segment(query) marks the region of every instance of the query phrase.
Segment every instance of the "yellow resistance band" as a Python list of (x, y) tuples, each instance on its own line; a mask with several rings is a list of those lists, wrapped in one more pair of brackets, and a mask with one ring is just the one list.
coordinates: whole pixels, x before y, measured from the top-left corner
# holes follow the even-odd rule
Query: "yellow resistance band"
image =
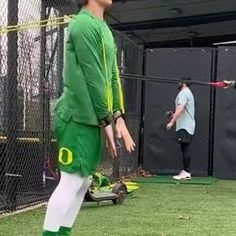
[(5, 34), (10, 32), (21, 31), (34, 28), (34, 29), (39, 28), (51, 26), (57, 26), (66, 24), (76, 15), (70, 15), (66, 16), (60, 17), (55, 17), (39, 21), (31, 22), (24, 23), (10, 26), (2, 27), (0, 29), (0, 34)]

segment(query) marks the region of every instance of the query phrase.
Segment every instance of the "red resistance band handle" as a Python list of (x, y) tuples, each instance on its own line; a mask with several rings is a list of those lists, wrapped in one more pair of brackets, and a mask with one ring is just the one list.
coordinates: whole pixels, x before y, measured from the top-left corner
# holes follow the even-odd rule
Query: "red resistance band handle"
[(229, 86), (222, 81), (218, 81), (220, 82), (211, 82), (207, 84), (220, 88), (225, 88)]

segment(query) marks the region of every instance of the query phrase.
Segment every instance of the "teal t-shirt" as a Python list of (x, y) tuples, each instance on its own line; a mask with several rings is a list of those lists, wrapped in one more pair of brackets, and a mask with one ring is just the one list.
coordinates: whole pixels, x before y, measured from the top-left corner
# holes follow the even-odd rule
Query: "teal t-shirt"
[(176, 131), (180, 130), (181, 129), (185, 129), (189, 134), (193, 135), (195, 131), (196, 122), (195, 121), (195, 104), (194, 97), (191, 91), (187, 86), (186, 88), (182, 89), (177, 96), (175, 102), (176, 107), (179, 105), (183, 105), (185, 109), (184, 110), (184, 111), (178, 119), (177, 118), (176, 125)]

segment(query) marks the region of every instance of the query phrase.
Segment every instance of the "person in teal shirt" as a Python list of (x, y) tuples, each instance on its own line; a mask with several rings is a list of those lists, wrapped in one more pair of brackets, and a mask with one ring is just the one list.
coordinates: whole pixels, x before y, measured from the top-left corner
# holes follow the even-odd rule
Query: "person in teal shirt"
[[(105, 140), (111, 157), (115, 158), (117, 155), (114, 139), (114, 135), (118, 138), (122, 138), (128, 152), (134, 151), (135, 145), (126, 126), (124, 118), (125, 114), (123, 96), (119, 73), (117, 66), (116, 55), (117, 50), (113, 36), (103, 17), (105, 9), (112, 4), (112, 0), (83, 0), (79, 2), (83, 7), (68, 26), (68, 34), (65, 47), (65, 55), (63, 75), (64, 81), (64, 85), (63, 92), (57, 103), (55, 110), (55, 130), (59, 151), (59, 167), (61, 171), (61, 178), (57, 187), (50, 198), (48, 205), (43, 228), (43, 236), (56, 235), (70, 235), (75, 220), (78, 214), (83, 201), (84, 196), (91, 183), (91, 175), (94, 173), (102, 158)], [(116, 134), (113, 133), (112, 122), (115, 126)]]
[(191, 146), (192, 141), (195, 131), (196, 122), (195, 119), (195, 100), (193, 95), (190, 89), (190, 85), (191, 81), (190, 77), (183, 77), (179, 82), (178, 86), (179, 92), (176, 98), (175, 103), (175, 107), (176, 107), (175, 111), (166, 127), (167, 129), (171, 129), (175, 124), (176, 135), (177, 141), (180, 147), (182, 154), (183, 168), (179, 174), (172, 177), (176, 180), (184, 180), (191, 179), (191, 175), (190, 166), (192, 157)]

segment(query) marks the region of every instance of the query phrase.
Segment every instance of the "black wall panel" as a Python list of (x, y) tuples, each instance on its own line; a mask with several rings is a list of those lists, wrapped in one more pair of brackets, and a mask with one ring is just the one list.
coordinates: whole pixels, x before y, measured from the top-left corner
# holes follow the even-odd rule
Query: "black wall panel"
[[(154, 82), (146, 82), (145, 89), (145, 116), (144, 139), (144, 168), (156, 174), (171, 173), (177, 173), (182, 167), (182, 162), (180, 150), (175, 140), (175, 134), (174, 129), (168, 132), (165, 128), (166, 122), (165, 112), (170, 109), (174, 110), (174, 101), (178, 92), (177, 88), (177, 84)], [(169, 78), (187, 76), (191, 76), (193, 80), (210, 81), (211, 73), (211, 49), (194, 48), (194, 49), (181, 48), (177, 49), (156, 49), (147, 51), (146, 66), (146, 75), (151, 76), (156, 76)], [(192, 146), (193, 159), (191, 167), (194, 174), (201, 175), (207, 175), (208, 162), (209, 128), (210, 88), (207, 86), (194, 85), (191, 89), (195, 97), (196, 107), (196, 134)]]
[[(218, 88), (216, 95), (216, 102), (215, 125), (214, 154), (214, 175), (218, 177), (231, 178), (236, 178), (236, 90), (231, 89), (225, 90), (219, 90)], [(229, 80), (236, 79), (236, 47), (221, 47), (218, 51), (218, 69), (217, 73), (218, 77), (218, 80), (227, 79)]]

